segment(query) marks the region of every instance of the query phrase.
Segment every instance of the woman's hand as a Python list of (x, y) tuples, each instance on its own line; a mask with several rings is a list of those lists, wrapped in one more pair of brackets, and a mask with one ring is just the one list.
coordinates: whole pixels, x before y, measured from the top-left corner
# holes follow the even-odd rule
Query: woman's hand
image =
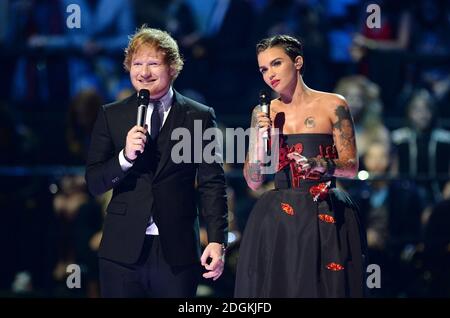
[(263, 128), (270, 128), (271, 124), (271, 121), (268, 114), (264, 112), (257, 112), (256, 116), (257, 124), (258, 128), (262, 129)]
[(268, 132), (271, 127), (272, 124), (270, 118), (268, 114), (264, 112), (258, 112), (256, 115), (256, 126), (258, 129), (258, 137), (262, 137), (265, 132)]
[(292, 152), (287, 155), (287, 156), (290, 160), (294, 160), (298, 168), (307, 173), (305, 174), (307, 175), (313, 172), (318, 172), (322, 174), (325, 173), (326, 169), (326, 165), (321, 163), (320, 159), (315, 158), (311, 158), (309, 159), (302, 155), (297, 152)]

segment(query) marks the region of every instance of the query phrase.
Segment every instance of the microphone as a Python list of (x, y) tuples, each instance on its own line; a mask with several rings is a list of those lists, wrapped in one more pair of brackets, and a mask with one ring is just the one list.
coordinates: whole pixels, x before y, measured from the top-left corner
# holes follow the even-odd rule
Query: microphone
[(141, 89), (138, 93), (138, 106), (137, 117), (137, 121), (136, 125), (143, 127), (144, 127), (145, 124), (146, 112), (149, 102), (150, 98), (150, 94), (149, 90), (145, 89)]
[[(145, 89), (141, 89), (138, 93), (138, 106), (137, 117), (137, 121), (136, 125), (143, 127), (144, 127), (145, 123), (146, 115), (147, 108), (150, 100), (150, 94), (149, 90)], [(137, 156), (141, 153), (138, 151), (135, 152)]]
[[(270, 117), (270, 104), (269, 97), (265, 91), (261, 91), (259, 95), (259, 99), (261, 108), (261, 111), (265, 113)], [(269, 136), (269, 132), (267, 131), (263, 133), (262, 140), (263, 138), (264, 151), (266, 155), (270, 156)]]

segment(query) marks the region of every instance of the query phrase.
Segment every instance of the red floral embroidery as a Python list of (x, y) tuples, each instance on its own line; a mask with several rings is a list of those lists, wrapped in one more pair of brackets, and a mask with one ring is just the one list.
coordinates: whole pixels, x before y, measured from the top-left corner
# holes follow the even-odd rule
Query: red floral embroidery
[(322, 200), (326, 199), (326, 198), (328, 195), (328, 191), (331, 184), (331, 182), (329, 181), (325, 183), (320, 183), (316, 185), (310, 187), (309, 191), (312, 196), (313, 196), (313, 200), (316, 201), (320, 198)]
[(344, 266), (340, 264), (333, 262), (331, 263), (330, 263), (325, 267), (329, 270), (334, 271), (340, 271), (344, 269)]
[(319, 214), (318, 216), (321, 221), (328, 223), (336, 223), (336, 222), (333, 216), (326, 214)]
[(294, 215), (294, 211), (291, 205), (290, 205), (286, 203), (281, 203), (281, 207), (283, 211), (289, 215)]
[[(291, 146), (287, 145), (285, 141), (283, 136), (280, 136), (279, 161), (278, 167), (278, 171), (284, 169), (289, 164), (290, 168), (292, 187), (298, 188), (302, 179), (315, 180), (320, 180), (322, 175), (318, 172), (311, 172), (302, 170), (301, 167), (297, 166), (294, 160), (292, 160), (287, 157), (289, 153), (296, 152), (302, 154), (304, 148), (302, 143), (298, 143)], [(318, 158), (338, 159), (338, 153), (334, 145), (319, 145), (319, 153)]]
[(302, 170), (301, 167), (297, 166), (294, 160), (287, 158), (288, 154), (295, 152), (302, 154), (303, 150), (303, 144), (299, 143), (289, 146), (283, 141), (280, 141), (281, 145), (279, 155), (279, 163), (278, 170), (282, 170), (288, 165), (290, 166), (291, 180), (293, 188), (298, 188), (300, 184), (300, 180), (305, 179), (320, 180), (320, 174), (315, 172), (309, 173), (307, 175), (307, 171)]
[(281, 143), (279, 154), (279, 161), (278, 170), (281, 170), (294, 161), (290, 159), (286, 156), (293, 152), (298, 152), (300, 155), (303, 151), (303, 145), (300, 143), (294, 144), (296, 145), (289, 146), (281, 140), (280, 141), (280, 145)]

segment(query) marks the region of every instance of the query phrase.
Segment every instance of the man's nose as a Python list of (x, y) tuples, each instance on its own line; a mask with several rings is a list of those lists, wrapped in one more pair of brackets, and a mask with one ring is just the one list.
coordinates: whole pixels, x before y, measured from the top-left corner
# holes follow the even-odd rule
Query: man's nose
[(144, 66), (141, 71), (141, 76), (146, 78), (151, 76), (151, 74), (150, 67), (148, 65), (144, 65)]

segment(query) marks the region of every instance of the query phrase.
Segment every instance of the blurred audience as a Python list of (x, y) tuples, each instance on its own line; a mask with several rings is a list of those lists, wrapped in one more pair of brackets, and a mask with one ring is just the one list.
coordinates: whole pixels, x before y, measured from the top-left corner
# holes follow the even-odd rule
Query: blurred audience
[(365, 155), (368, 146), (377, 141), (384, 144), (389, 144), (390, 140), (390, 132), (384, 125), (381, 118), (382, 110), (382, 104), (379, 95), (379, 87), (365, 77), (360, 75), (354, 75), (340, 79), (334, 91), (339, 94), (345, 97), (350, 108), (353, 118), (355, 126), (357, 147), (359, 156), (362, 157)]
[(407, 112), (408, 126), (394, 130), (392, 133), (392, 139), (398, 150), (398, 163), (399, 175), (402, 177), (417, 178), (422, 186), (424, 186), (427, 192), (427, 199), (429, 203), (437, 202), (441, 197), (441, 193), (443, 186), (449, 177), (450, 167), (450, 132), (437, 127), (436, 124), (435, 101), (429, 92), (423, 89), (417, 91), (412, 95), (407, 107)]
[[(52, 1), (31, 1), (25, 17), (26, 25), (23, 32), (25, 37), (23, 45), (25, 50), (33, 54), (21, 56), (16, 68), (14, 83), (14, 95), (17, 100), (27, 102), (38, 99), (45, 103), (52, 103), (56, 104), (54, 99), (63, 100), (69, 96), (73, 96), (83, 89), (94, 88), (100, 91), (102, 95), (109, 100), (113, 99), (126, 75), (117, 62), (121, 60), (124, 48), (128, 41), (128, 35), (134, 30), (133, 9), (129, 1), (121, 0), (65, 0), (59, 1), (56, 6)], [(71, 4), (79, 6), (78, 17), (69, 18), (67, 10)], [(76, 21), (77, 18), (80, 22), (79, 27), (69, 27), (67, 20)], [(69, 14), (76, 14), (70, 10)]]
[(401, 296), (412, 270), (412, 266), (409, 259), (403, 260), (402, 256), (407, 249), (414, 248), (421, 240), (421, 215), (425, 205), (424, 200), (414, 183), (406, 180), (389, 180), (392, 176), (390, 171), (393, 155), (389, 144), (378, 142), (374, 142), (368, 146), (363, 158), (364, 164), (371, 178), (369, 182), (364, 181), (354, 183), (350, 191), (360, 208), (361, 216), (367, 232), (367, 241), (369, 252), (369, 263), (379, 265), (382, 269), (382, 289), (373, 291), (376, 296), (393, 297)]
[(60, 183), (60, 191), (54, 196), (53, 205), (57, 220), (57, 260), (56, 265), (53, 271), (53, 278), (58, 282), (56, 295), (63, 295), (71, 291), (67, 289), (66, 282), (67, 274), (66, 270), (68, 265), (73, 264), (80, 266), (81, 272), (82, 288), (78, 292), (78, 296), (97, 297), (99, 296), (97, 253), (101, 237), (101, 230), (103, 221), (102, 210), (99, 204), (88, 194), (84, 178), (83, 176), (64, 176)]
[(84, 165), (87, 158), (87, 149), (95, 121), (98, 111), (103, 103), (102, 97), (93, 89), (86, 89), (88, 90), (81, 91), (74, 97), (69, 107), (68, 111), (66, 131), (66, 136), (68, 151), (68, 157), (66, 160), (66, 164), (80, 165)]
[(436, 204), (432, 210), (431, 214), (425, 228), (423, 257), (423, 274), (424, 287), (417, 296), (428, 297), (450, 297), (450, 209), (450, 187), (448, 184), (443, 194), (445, 199)]
[[(396, 96), (401, 89), (406, 77), (406, 60), (405, 56), (410, 45), (411, 37), (412, 18), (410, 1), (402, 0), (396, 1), (378, 0), (376, 1), (365, 1), (361, 7), (360, 20), (360, 31), (353, 36), (352, 43), (350, 51), (353, 61), (357, 63), (357, 72), (366, 76), (380, 86), (380, 96), (385, 106), (384, 113), (393, 116), (399, 116), (399, 110), (395, 107)], [(374, 18), (369, 18), (369, 13), (365, 13), (367, 5), (375, 4), (379, 6), (379, 12), (380, 27), (375, 27), (367, 24), (367, 18), (374, 23)]]

